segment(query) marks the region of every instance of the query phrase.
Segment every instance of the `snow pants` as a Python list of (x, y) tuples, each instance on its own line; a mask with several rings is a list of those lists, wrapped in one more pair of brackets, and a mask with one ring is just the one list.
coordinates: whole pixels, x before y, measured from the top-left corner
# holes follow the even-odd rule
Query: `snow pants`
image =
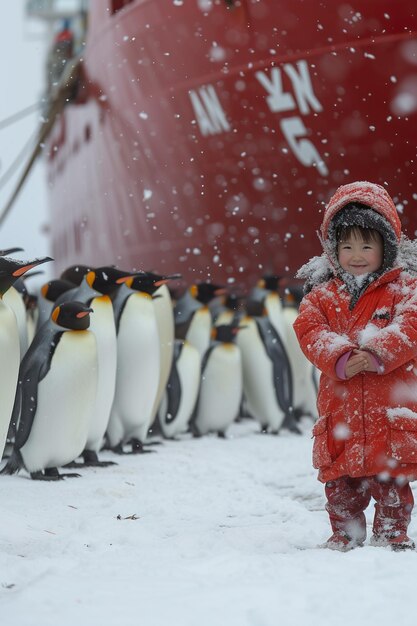
[(374, 535), (381, 537), (390, 537), (397, 536), (402, 533), (407, 533), (407, 529), (410, 522), (414, 501), (409, 482), (398, 484), (396, 479), (380, 480), (375, 476), (360, 478), (343, 477), (327, 482), (325, 486), (325, 491), (327, 499), (326, 509), (328, 513), (333, 532), (341, 531), (359, 542), (365, 541), (366, 535), (366, 521), (364, 512), (369, 504), (371, 497), (376, 501), (373, 528)]

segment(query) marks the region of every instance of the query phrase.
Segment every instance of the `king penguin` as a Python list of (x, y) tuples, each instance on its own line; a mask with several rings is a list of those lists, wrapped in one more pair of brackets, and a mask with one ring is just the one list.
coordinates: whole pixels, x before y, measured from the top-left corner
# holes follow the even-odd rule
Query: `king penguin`
[(237, 344), (240, 348), (242, 353), (244, 394), (250, 414), (261, 424), (262, 432), (269, 432), (277, 434), (282, 427), (298, 433), (300, 432), (294, 420), (292, 411), (293, 407), (293, 395), (291, 371), (289, 360), (284, 344), (268, 316), (262, 302), (256, 301), (248, 301), (246, 305), (247, 315), (241, 319), (242, 328), (237, 337)]
[(153, 413), (159, 387), (160, 373), (160, 344), (157, 321), (151, 293), (155, 290), (156, 281), (151, 274), (144, 272), (126, 276), (118, 280), (121, 285), (113, 300), (113, 305), (117, 334), (117, 369), (115, 394), (106, 435), (108, 446), (117, 453), (124, 453), (123, 444), (132, 443), (132, 453), (145, 452), (144, 446), (148, 432), (154, 417)]
[(10, 309), (4, 301), (3, 296), (18, 278), (30, 269), (52, 259), (48, 257), (31, 261), (20, 261), (6, 257), (0, 257), (0, 458), (3, 453), (10, 424), (18, 377), (20, 357), (19, 333), (14, 312)]
[[(108, 424), (115, 391), (117, 359), (117, 337), (112, 302), (110, 296), (117, 288), (116, 280), (125, 273), (111, 267), (102, 267), (90, 271), (85, 275), (79, 287), (67, 291), (58, 298), (57, 304), (68, 301), (75, 301), (83, 303), (92, 309), (93, 313), (90, 323), (90, 330), (95, 336), (97, 344), (98, 368), (97, 393), (94, 407), (91, 413), (86, 445), (82, 453), (84, 466), (103, 466), (114, 465), (112, 461), (99, 461), (98, 454), (104, 442), (104, 437)], [(72, 466), (83, 466), (72, 462)]]
[(158, 387), (152, 411), (151, 425), (154, 423), (159, 405), (166, 387), (171, 369), (173, 358), (175, 333), (174, 328), (173, 306), (170, 293), (167, 286), (170, 281), (180, 279), (181, 274), (161, 275), (150, 272), (145, 273), (148, 279), (148, 284), (144, 286), (144, 276), (143, 272), (139, 272), (136, 280), (134, 276), (130, 288), (139, 290), (144, 289), (151, 295), (158, 329), (159, 341), (160, 365), (160, 371)]
[(1, 473), (12, 474), (25, 467), (33, 479), (46, 480), (55, 480), (75, 474), (59, 474), (57, 468), (71, 462), (80, 455), (85, 447), (91, 411), (93, 410), (97, 387), (97, 352), (95, 336), (88, 329), (90, 322), (90, 308), (79, 302), (68, 302), (56, 307), (53, 311), (50, 320), (46, 322), (35, 338), (22, 361), (19, 373), (19, 381), (13, 411), (12, 422), (19, 423), (12, 454)]
[(194, 415), (191, 422), (191, 429), (194, 434), (199, 436), (214, 432), (223, 438), (228, 428), (238, 416), (242, 395), (242, 363), (240, 350), (235, 343), (235, 339), (238, 332), (244, 330), (233, 324), (214, 326), (212, 333), (212, 340), (209, 348), (206, 352), (203, 360), (202, 367), (200, 391)]

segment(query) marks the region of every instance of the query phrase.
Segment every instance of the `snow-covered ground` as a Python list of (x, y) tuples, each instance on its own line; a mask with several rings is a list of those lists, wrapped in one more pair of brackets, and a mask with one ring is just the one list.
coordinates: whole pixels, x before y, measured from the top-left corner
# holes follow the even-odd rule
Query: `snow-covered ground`
[[(415, 591), (417, 584), (417, 553), (393, 553), (389, 549), (366, 546), (345, 554), (316, 548), (330, 534), (322, 489), (311, 466), (311, 424), (305, 423), (302, 437), (285, 433), (277, 437), (258, 434), (256, 424), (246, 420), (233, 425), (227, 440), (210, 437), (164, 442), (150, 455), (116, 457), (107, 451), (102, 457), (118, 461), (117, 467), (81, 470), (82, 478), (50, 483), (32, 482), (24, 472), (12, 477), (0, 476), (1, 519), (0, 546), (0, 623), (18, 626), (130, 625), (153, 626), (340, 626), (370, 624), (407, 626), (415, 623)], [(417, 539), (417, 519), (415, 515), (409, 533)]]

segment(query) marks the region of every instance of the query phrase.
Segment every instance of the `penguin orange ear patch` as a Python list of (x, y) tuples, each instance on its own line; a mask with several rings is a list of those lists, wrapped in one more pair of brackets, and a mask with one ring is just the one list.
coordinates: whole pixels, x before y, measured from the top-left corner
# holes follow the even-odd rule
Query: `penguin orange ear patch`
[(86, 281), (89, 286), (92, 287), (94, 283), (96, 276), (95, 272), (93, 271), (91, 271), (87, 273), (86, 277)]
[(56, 322), (59, 316), (60, 312), (60, 306), (57, 306), (53, 311), (51, 317), (52, 321)]

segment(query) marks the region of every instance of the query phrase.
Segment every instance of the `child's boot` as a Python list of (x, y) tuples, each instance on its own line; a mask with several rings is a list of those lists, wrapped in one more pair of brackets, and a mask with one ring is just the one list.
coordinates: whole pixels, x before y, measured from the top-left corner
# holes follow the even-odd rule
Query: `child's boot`
[(366, 521), (364, 511), (369, 501), (369, 495), (353, 480), (348, 482), (345, 478), (333, 481), (329, 481), (326, 485), (325, 490), (328, 501), (326, 506), (333, 532), (332, 536), (320, 547), (343, 551), (348, 551), (358, 546), (362, 546), (366, 536)]
[(348, 534), (343, 531), (335, 531), (329, 538), (325, 543), (320, 545), (321, 548), (324, 548), (346, 552), (355, 548), (363, 545), (363, 541), (358, 542), (357, 539), (352, 538)]
[(373, 535), (370, 541), (370, 545), (376, 546), (389, 547), (395, 551), (411, 550), (415, 549), (415, 542), (407, 536), (407, 530), (410, 520), (411, 507), (409, 505), (391, 506), (382, 506), (377, 504), (375, 507), (375, 515), (373, 527)]

